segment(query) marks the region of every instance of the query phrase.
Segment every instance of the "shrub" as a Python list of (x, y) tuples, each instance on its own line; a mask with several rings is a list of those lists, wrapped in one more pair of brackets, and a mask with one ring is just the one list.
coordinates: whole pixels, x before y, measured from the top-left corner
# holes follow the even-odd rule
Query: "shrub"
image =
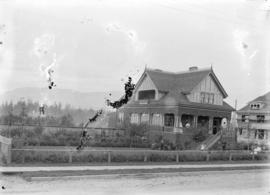
[(179, 158), (179, 162), (194, 161), (206, 161), (206, 154), (201, 152), (190, 152), (186, 153), (180, 153)]
[(258, 160), (268, 160), (269, 158), (269, 154), (265, 153), (259, 153), (253, 157), (255, 158), (253, 159)]
[(236, 153), (238, 154), (233, 154), (232, 159), (233, 160), (252, 160), (252, 154), (246, 153)]
[(46, 153), (48, 154), (44, 156), (42, 154), (42, 162), (49, 163), (67, 163), (69, 161), (69, 157), (66, 153), (54, 152), (56, 153), (48, 152), (50, 153)]
[(208, 159), (214, 161), (217, 160), (229, 160), (229, 155), (231, 154), (224, 152), (212, 152), (210, 156), (210, 159)]
[(193, 140), (198, 143), (199, 142), (201, 142), (205, 140), (206, 138), (205, 133), (204, 135), (203, 131), (199, 131), (199, 132), (194, 134), (193, 136)]
[(127, 154), (129, 153), (121, 154), (116, 154), (112, 152), (111, 155), (111, 161), (114, 162), (142, 162), (144, 159), (144, 155), (139, 153), (140, 154), (132, 153), (134, 152)]
[(74, 153), (72, 157), (72, 162), (106, 162), (108, 161), (108, 157), (106, 153), (101, 153), (97, 152), (96, 154), (90, 154), (86, 152), (81, 152), (83, 153)]
[(161, 153), (152, 153), (149, 155), (148, 156), (149, 161), (156, 162), (171, 162), (175, 161), (175, 156), (171, 154)]

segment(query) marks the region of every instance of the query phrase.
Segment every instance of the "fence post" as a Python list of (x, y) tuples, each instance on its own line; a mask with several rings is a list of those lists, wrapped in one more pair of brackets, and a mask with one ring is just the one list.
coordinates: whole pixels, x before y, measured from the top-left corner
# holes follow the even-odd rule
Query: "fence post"
[(252, 160), (256, 159), (255, 158), (255, 155), (253, 151), (252, 153)]
[(24, 165), (25, 161), (25, 151), (22, 151), (22, 162)]
[(229, 155), (229, 161), (232, 161), (232, 158), (233, 154), (231, 152)]
[(108, 151), (108, 163), (111, 163), (111, 151)]
[(70, 150), (69, 155), (69, 163), (72, 163), (72, 156), (73, 154)]
[(177, 151), (176, 156), (176, 161), (178, 164), (179, 160), (179, 153)]
[(147, 155), (148, 154), (144, 153), (144, 162), (147, 162)]
[(210, 159), (211, 152), (209, 151), (208, 150), (206, 157), (206, 161), (209, 161)]

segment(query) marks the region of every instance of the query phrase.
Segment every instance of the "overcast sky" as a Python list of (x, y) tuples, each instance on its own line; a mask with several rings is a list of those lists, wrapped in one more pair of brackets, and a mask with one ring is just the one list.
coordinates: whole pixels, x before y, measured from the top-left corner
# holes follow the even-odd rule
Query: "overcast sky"
[[(155, 68), (176, 72), (186, 70), (191, 66), (202, 68), (213, 66), (213, 69), (229, 96), (226, 101), (233, 106), (236, 98), (240, 107), (257, 96), (264, 94), (270, 90), (270, 10), (269, 0), (226, 0), (222, 1), (200, 0), (163, 0), (143, 0), (139, 1), (115, 0), (83, 1), (60, 0), (48, 1), (37, 1), (31, 0), (11, 1), (1, 0), (0, 8), (0, 93), (20, 87), (38, 87), (42, 88), (47, 86), (46, 77), (44, 73), (45, 68), (51, 64), (55, 58), (57, 63), (54, 67), (54, 77), (58, 88), (72, 89), (84, 92), (122, 90), (123, 86), (122, 78), (126, 78), (128, 74), (138, 79), (145, 67)], [(40, 54), (39, 46), (44, 50)]]

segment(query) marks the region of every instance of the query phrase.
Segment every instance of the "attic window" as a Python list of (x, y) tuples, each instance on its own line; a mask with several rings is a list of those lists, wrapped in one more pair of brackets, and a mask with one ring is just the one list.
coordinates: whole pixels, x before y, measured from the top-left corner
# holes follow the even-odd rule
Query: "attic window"
[(155, 99), (155, 90), (141, 90), (143, 91), (139, 91), (138, 95), (138, 99), (140, 100), (144, 100)]
[(210, 104), (214, 104), (214, 94), (213, 93), (201, 92), (200, 95), (200, 101), (201, 103)]
[(262, 104), (257, 103), (253, 103), (250, 105), (251, 109), (260, 109), (261, 105)]

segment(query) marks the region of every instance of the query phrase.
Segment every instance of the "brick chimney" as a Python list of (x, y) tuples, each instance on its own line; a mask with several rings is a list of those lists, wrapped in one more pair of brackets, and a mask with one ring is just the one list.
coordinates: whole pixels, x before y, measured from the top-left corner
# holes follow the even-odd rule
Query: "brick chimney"
[(193, 67), (189, 67), (189, 71), (192, 71), (190, 72), (198, 70), (198, 67), (196, 66), (191, 66)]

